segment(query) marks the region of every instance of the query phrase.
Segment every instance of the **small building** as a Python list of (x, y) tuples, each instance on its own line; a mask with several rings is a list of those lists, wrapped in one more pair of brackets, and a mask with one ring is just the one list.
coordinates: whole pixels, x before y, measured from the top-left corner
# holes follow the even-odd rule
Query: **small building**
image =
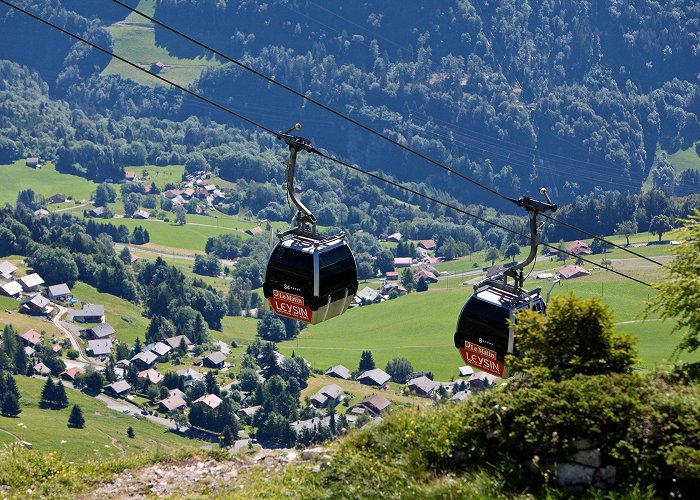
[(207, 394), (195, 400), (192, 404), (196, 404), (200, 403), (205, 405), (212, 409), (216, 409), (223, 401), (222, 399), (214, 394)]
[(342, 365), (336, 365), (326, 370), (325, 375), (346, 380), (352, 379), (352, 375), (349, 369)]
[(545, 272), (544, 273), (540, 273), (535, 276), (536, 279), (541, 280), (547, 280), (555, 278), (553, 273)]
[(38, 273), (33, 273), (26, 276), (22, 277), (17, 280), (20, 284), (26, 293), (39, 291), (39, 287), (44, 284), (44, 281)]
[(45, 315), (51, 312), (53, 308), (51, 301), (42, 295), (37, 293), (23, 303), (20, 310), (29, 314), (38, 315)]
[(463, 391), (460, 391), (455, 393), (449, 400), (451, 402), (459, 402), (463, 401), (467, 399), (471, 393), (471, 391), (467, 390)]
[(366, 286), (355, 295), (354, 301), (358, 304), (363, 305), (368, 304), (377, 303), (381, 301), (381, 296), (379, 292), (375, 290), (370, 287)]
[(104, 320), (105, 311), (104, 310), (104, 305), (92, 304), (85, 304), (82, 310), (74, 310), (72, 315), (73, 321), (85, 323), (102, 323)]
[(246, 230), (245, 233), (246, 233), (252, 236), (258, 235), (263, 233), (263, 229), (259, 226), (257, 226)]
[(17, 335), (23, 345), (30, 347), (35, 348), (42, 343), (42, 336), (37, 332), (33, 328)]
[(131, 389), (130, 384), (125, 380), (121, 380), (112, 383), (104, 387), (104, 391), (107, 395), (118, 398), (124, 397), (128, 396)]
[(46, 376), (50, 376), (51, 374), (51, 370), (44, 363), (40, 362), (33, 366), (33, 368), (34, 372), (38, 375)]
[(180, 196), (181, 192), (179, 190), (175, 189), (172, 189), (164, 191), (163, 195), (167, 198), (172, 200), (173, 199), (178, 196)]
[(70, 381), (75, 381), (76, 377), (85, 373), (81, 367), (72, 367), (67, 369), (60, 373), (59, 374), (59, 378)]
[(9, 297), (16, 298), (20, 296), (22, 292), (22, 287), (20, 283), (16, 281), (11, 281), (11, 282), (0, 285), (0, 295), (8, 296)]
[(501, 265), (495, 265), (488, 267), (486, 270), (487, 277), (492, 277), (501, 274), (506, 271), (505, 267)]
[(192, 385), (194, 382), (203, 380), (205, 375), (191, 368), (184, 369), (178, 370), (175, 372), (179, 376), (184, 378), (183, 386), (186, 388)]
[(37, 351), (33, 348), (28, 346), (26, 347), (24, 347), (24, 351), (27, 357), (31, 358), (36, 352)]
[(178, 349), (184, 340), (185, 347), (188, 347), (192, 345), (192, 343), (187, 336), (183, 335), (174, 336), (169, 338), (164, 339), (163, 342), (170, 346), (173, 349)]
[(335, 405), (343, 399), (343, 389), (336, 384), (331, 384), (323, 387), (309, 399), (312, 405), (317, 408), (322, 408), (331, 405)]
[(414, 280), (417, 281), (422, 277), (425, 282), (433, 284), (438, 282), (437, 276), (430, 271), (422, 269), (414, 274)]
[(188, 187), (182, 191), (181, 195), (183, 198), (188, 200), (193, 197), (195, 193), (195, 189)]
[(141, 209), (136, 209), (132, 215), (133, 220), (134, 219), (140, 219), (145, 220), (150, 218), (150, 214), (146, 211)]
[(153, 367), (157, 361), (158, 357), (157, 355), (150, 351), (143, 351), (138, 353), (130, 359), (130, 362), (135, 365), (138, 369), (143, 370), (147, 370)]
[(226, 360), (226, 355), (219, 351), (210, 354), (204, 357), (202, 361), (204, 366), (210, 368), (218, 369), (222, 369)]
[(369, 370), (361, 374), (357, 379), (361, 384), (365, 385), (369, 385), (379, 387), (385, 387), (391, 379), (391, 377), (388, 373), (378, 368), (374, 368), (376, 369)]
[(499, 377), (494, 376), (485, 372), (479, 372), (474, 374), (467, 379), (467, 383), (471, 391), (483, 390), (488, 388), (495, 384)]
[(127, 359), (120, 359), (122, 360), (118, 360), (115, 366), (120, 369), (125, 370), (131, 365), (131, 362)]
[(388, 281), (397, 281), (398, 279), (398, 272), (396, 271), (387, 271), (385, 274), (385, 280)]
[(67, 196), (64, 194), (55, 194), (49, 198), (49, 202), (53, 204), (59, 203), (63, 203), (67, 200)]
[(41, 208), (34, 211), (34, 215), (35, 219), (39, 220), (49, 215), (49, 211), (45, 209)]
[(436, 246), (437, 246), (435, 241), (431, 239), (427, 240), (423, 240), (419, 241), (418, 246), (419, 247), (424, 249), (428, 251), (432, 251), (436, 250)]
[(14, 265), (8, 261), (2, 261), (4, 262), (0, 262), (0, 274), (4, 276), (7, 276), (7, 279), (12, 279), (12, 275), (16, 272), (18, 268)]
[(559, 276), (565, 279), (572, 279), (587, 276), (591, 274), (590, 272), (581, 266), (577, 265), (568, 265), (561, 269), (558, 273)]
[(187, 406), (187, 403), (184, 398), (177, 394), (173, 394), (168, 397), (158, 402), (158, 408), (160, 412), (165, 413), (184, 410)]
[(309, 419), (303, 420), (298, 420), (290, 423), (291, 427), (293, 428), (296, 433), (300, 433), (306, 430), (311, 430), (318, 429), (322, 427), (330, 427), (330, 417), (327, 416), (322, 418), (320, 417), (313, 417)]
[(71, 298), (71, 293), (70, 289), (66, 283), (61, 283), (63, 284), (54, 285), (47, 287), (46, 291), (46, 295), (49, 299), (54, 300), (65, 300)]
[(137, 374), (138, 378), (144, 379), (148, 381), (153, 384), (158, 384), (163, 380), (164, 376), (155, 369), (150, 368), (142, 371)]
[(249, 407), (245, 408), (242, 408), (238, 410), (239, 416), (243, 418), (250, 418), (254, 417), (257, 412), (259, 411), (262, 406), (260, 405), (256, 405), (254, 406)]
[(381, 395), (372, 395), (359, 402), (356, 406), (362, 407), (364, 408), (374, 415), (379, 415), (385, 413), (388, 409), (391, 403), (388, 399)]
[(470, 366), (465, 366), (467, 365), (460, 367), (459, 368), (459, 373), (461, 377), (468, 377), (474, 374), (474, 369)]
[(92, 217), (96, 217), (100, 218), (104, 216), (106, 212), (106, 211), (105, 207), (101, 206), (100, 207), (96, 207), (88, 211), (87, 214)]
[(153, 62), (150, 67), (150, 71), (155, 74), (159, 73), (165, 68), (165, 64), (160, 61), (156, 61), (158, 62)]
[(100, 324), (90, 328), (82, 330), (82, 334), (85, 339), (90, 340), (99, 340), (106, 339), (115, 334), (116, 330), (108, 324), (104, 323), (105, 324)]
[(62, 346), (59, 344), (54, 344), (53, 346), (52, 344), (51, 350), (53, 353), (60, 356), (62, 352)]
[(135, 181), (136, 177), (136, 172), (132, 171), (125, 171), (124, 176), (125, 181), (130, 182), (131, 182)]
[(395, 242), (397, 243), (401, 241), (403, 235), (399, 232), (396, 232), (391, 234), (387, 237), (386, 241), (391, 242)]
[(102, 339), (98, 340), (88, 340), (88, 347), (87, 351), (88, 355), (92, 357), (105, 356), (110, 354), (113, 346), (111, 339)]
[(149, 350), (160, 357), (167, 355), (172, 349), (170, 346), (162, 342), (157, 342), (159, 343), (154, 344)]
[(591, 255), (592, 253), (590, 246), (586, 243), (580, 240), (576, 240), (568, 244), (565, 248), (566, 251), (576, 256), (582, 256)]
[(40, 161), (38, 157), (29, 157), (25, 159), (26, 166), (36, 168), (40, 168)]
[(412, 379), (408, 381), (406, 385), (410, 391), (414, 392), (417, 396), (424, 397), (430, 397), (435, 390), (440, 384), (431, 380), (425, 376), (421, 376)]
[(394, 267), (397, 268), (404, 268), (409, 267), (412, 265), (412, 261), (413, 262), (411, 257), (398, 257), (394, 258)]

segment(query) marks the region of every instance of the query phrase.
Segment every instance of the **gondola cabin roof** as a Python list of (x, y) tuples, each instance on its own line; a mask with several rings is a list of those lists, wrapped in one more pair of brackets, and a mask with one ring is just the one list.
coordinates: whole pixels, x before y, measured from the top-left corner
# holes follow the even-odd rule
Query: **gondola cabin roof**
[(538, 287), (532, 291), (511, 289), (507, 289), (505, 285), (492, 285), (479, 289), (475, 292), (475, 296), (479, 299), (485, 302), (501, 307), (516, 307), (527, 304), (539, 298), (539, 293), (541, 289)]
[(294, 234), (284, 238), (277, 244), (286, 248), (311, 254), (324, 250), (329, 249), (344, 243), (344, 238), (342, 234), (337, 236), (315, 238)]

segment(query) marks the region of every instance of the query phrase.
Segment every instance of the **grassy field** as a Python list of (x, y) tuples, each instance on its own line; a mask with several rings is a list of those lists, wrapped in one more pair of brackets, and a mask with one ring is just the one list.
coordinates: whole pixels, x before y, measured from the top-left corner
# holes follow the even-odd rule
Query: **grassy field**
[[(152, 64), (158, 61), (162, 62), (167, 66), (159, 73), (163, 77), (180, 85), (186, 86), (194, 82), (206, 67), (220, 64), (215, 58), (204, 58), (186, 59), (173, 56), (163, 47), (156, 46), (154, 29), (147, 19), (133, 13), (129, 13), (125, 20), (126, 24), (116, 23), (108, 28), (114, 40), (114, 53), (134, 62), (144, 69), (149, 69)], [(166, 84), (150, 75), (116, 59), (112, 59), (108, 66), (103, 70), (102, 75), (117, 74), (143, 84), (153, 86)], [(154, 10), (154, 0), (141, 0), (137, 8), (147, 14), (152, 15)]]
[[(44, 381), (38, 379), (15, 376), (21, 396), (20, 400), (22, 411), (17, 418), (0, 417), (0, 442), (29, 441), (36, 450), (59, 452), (68, 459), (77, 462), (82, 462), (94, 458), (104, 458), (127, 454), (134, 455), (159, 450), (163, 452), (172, 452), (182, 449), (196, 449), (196, 442), (186, 439), (165, 431), (163, 427), (145, 420), (141, 420), (109, 409), (101, 401), (70, 389), (66, 389), (71, 406), (62, 410), (45, 410), (38, 407), (39, 397)], [(77, 404), (81, 407), (86, 423), (84, 429), (73, 429), (66, 427), (72, 404)], [(129, 426), (134, 427), (135, 439), (130, 439), (125, 435)]]
[(246, 345), (252, 343), (255, 339), (258, 320), (254, 318), (225, 316), (222, 320), (222, 331), (211, 331), (211, 334), (214, 339), (223, 341), (229, 344), (234, 340), (240, 345)]
[(689, 148), (684, 150), (680, 150), (668, 156), (668, 161), (674, 168), (677, 174), (687, 170), (692, 169), (696, 169), (700, 170), (700, 158), (695, 150), (695, 144)]
[[(24, 189), (31, 188), (34, 192), (47, 198), (57, 194), (64, 194), (72, 197), (77, 200), (90, 198), (97, 186), (94, 182), (78, 176), (56, 172), (54, 164), (46, 163), (40, 170), (25, 166), (25, 160), (18, 160), (12, 164), (0, 165), (0, 174), (3, 180), (2, 189), (0, 189), (0, 206), (6, 203), (15, 204), (17, 200), (17, 194)], [(51, 209), (74, 205), (73, 201), (57, 206), (51, 205)]]
[(101, 304), (105, 305), (106, 322), (117, 330), (116, 338), (132, 346), (137, 336), (143, 341), (149, 322), (149, 320), (142, 315), (142, 310), (140, 306), (124, 300), (114, 295), (98, 292), (95, 288), (83, 283), (78, 282), (73, 289), (74, 297), (81, 301), (96, 304)]

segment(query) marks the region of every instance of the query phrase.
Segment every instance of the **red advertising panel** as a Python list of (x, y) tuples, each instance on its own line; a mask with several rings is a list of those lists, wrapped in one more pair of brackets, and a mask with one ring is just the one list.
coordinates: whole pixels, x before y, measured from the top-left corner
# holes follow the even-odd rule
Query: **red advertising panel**
[(272, 308), (277, 314), (305, 322), (312, 322), (312, 310), (304, 305), (304, 299), (303, 297), (276, 290), (273, 290), (273, 296), (269, 298)]
[(469, 342), (465, 342), (465, 346), (459, 349), (461, 355), (466, 364), (484, 371), (502, 378), (504, 371), (504, 366), (501, 362), (497, 361), (497, 355), (495, 351), (483, 347)]

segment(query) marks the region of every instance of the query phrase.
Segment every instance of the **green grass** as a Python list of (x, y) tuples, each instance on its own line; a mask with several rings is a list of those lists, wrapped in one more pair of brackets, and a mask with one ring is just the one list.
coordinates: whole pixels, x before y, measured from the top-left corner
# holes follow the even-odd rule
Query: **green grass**
[[(105, 458), (123, 455), (136, 455), (160, 450), (164, 452), (173, 452), (183, 449), (196, 449), (196, 442), (180, 437), (173, 433), (166, 432), (163, 427), (146, 420), (142, 420), (108, 409), (105, 404), (98, 400), (73, 390), (66, 389), (71, 406), (62, 410), (45, 410), (38, 407), (39, 398), (44, 381), (17, 375), (15, 378), (21, 395), (20, 401), (22, 410), (18, 418), (0, 417), (0, 435), (9, 437), (8, 432), (22, 440), (30, 442), (35, 450), (59, 452), (68, 459), (77, 462), (83, 462), (95, 458)], [(84, 429), (71, 429), (66, 426), (72, 404), (77, 404), (81, 407), (86, 424)], [(136, 439), (130, 439), (125, 435), (129, 426), (134, 428)]]
[(81, 301), (96, 304), (101, 304), (105, 305), (106, 322), (112, 326), (117, 331), (116, 338), (132, 346), (137, 336), (143, 341), (149, 322), (149, 320), (142, 315), (142, 310), (140, 306), (124, 300), (116, 296), (110, 294), (98, 292), (95, 288), (84, 283), (78, 282), (73, 289), (74, 297)]
[(223, 341), (229, 344), (234, 340), (240, 345), (246, 345), (252, 343), (255, 339), (257, 331), (257, 326), (258, 320), (254, 318), (225, 316), (222, 320), (222, 331), (209, 331), (214, 339)]
[(140, 177), (144, 170), (149, 171), (150, 179), (146, 182), (149, 186), (151, 182), (154, 182), (158, 188), (162, 190), (167, 183), (179, 184), (182, 180), (182, 175), (184, 171), (184, 165), (172, 165), (164, 166), (146, 165), (144, 166), (128, 166), (124, 168), (124, 171), (134, 171)]
[[(0, 192), (0, 206), (6, 203), (15, 204), (17, 200), (17, 195), (20, 191), (30, 188), (36, 193), (47, 198), (56, 194), (66, 194), (78, 200), (83, 199), (89, 199), (96, 188), (97, 184), (82, 177), (57, 172), (53, 164), (47, 162), (40, 170), (25, 166), (25, 160), (18, 160), (12, 164), (0, 165), (0, 174), (3, 180)], [(69, 202), (58, 206), (50, 205), (49, 208), (69, 206), (75, 202)]]
[(696, 169), (700, 170), (700, 158), (695, 150), (695, 144), (687, 149), (678, 151), (668, 156), (668, 161), (674, 168), (677, 174), (690, 169)]
[[(156, 46), (154, 30), (148, 26), (135, 26), (115, 24), (108, 28), (114, 40), (114, 53), (127, 58), (148, 71), (152, 63), (160, 61), (166, 64), (166, 68), (160, 72), (160, 76), (180, 85), (186, 86), (194, 82), (206, 67), (220, 64), (216, 59), (199, 57), (192, 59), (180, 58), (170, 54), (165, 47)], [(139, 70), (117, 59), (112, 59), (109, 64), (103, 71), (102, 75), (117, 74), (126, 78), (130, 78), (139, 83), (154, 86), (166, 84), (148, 73)], [(153, 14), (154, 5), (153, 0), (142, 0), (137, 8), (148, 14)], [(148, 20), (131, 12), (124, 21), (131, 23), (149, 23)]]

